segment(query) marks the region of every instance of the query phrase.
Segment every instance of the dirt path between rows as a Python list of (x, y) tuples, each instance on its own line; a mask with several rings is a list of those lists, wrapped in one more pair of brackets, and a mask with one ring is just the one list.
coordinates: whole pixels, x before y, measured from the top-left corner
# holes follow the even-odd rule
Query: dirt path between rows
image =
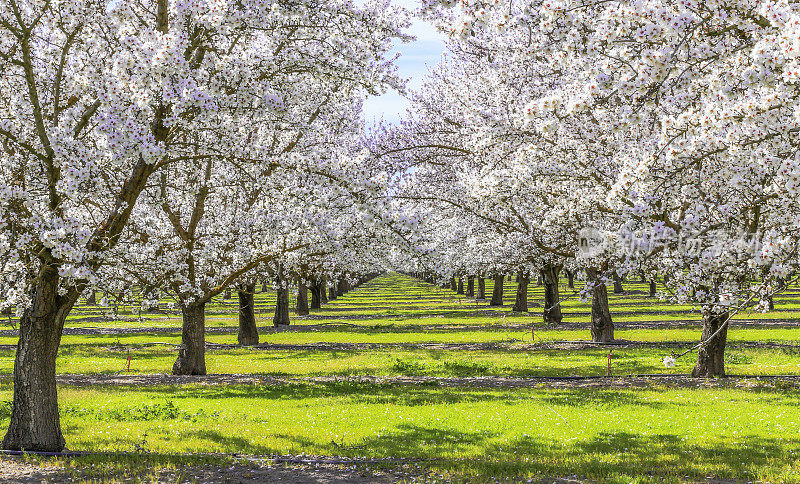
[[(257, 345), (247, 346), (232, 344), (206, 343), (207, 350), (226, 350), (235, 349), (257, 351), (325, 351), (329, 352), (346, 351), (358, 351), (382, 349), (424, 350), (433, 351), (486, 351), (527, 352), (557, 350), (579, 351), (584, 350), (594, 350), (599, 348), (616, 349), (657, 348), (666, 349), (685, 349), (695, 345), (696, 341), (679, 341), (663, 342), (620, 340), (609, 343), (598, 343), (587, 341), (549, 341), (533, 343), (523, 343), (519, 338), (501, 341), (478, 343), (339, 343), (331, 342), (309, 343), (262, 343)], [(800, 354), (800, 344), (775, 342), (735, 341), (727, 344), (728, 349), (771, 349)], [(107, 351), (122, 352), (151, 347), (163, 347), (169, 350), (177, 351), (181, 345), (177, 343), (156, 341), (145, 343), (119, 344), (97, 346)], [(8, 344), (0, 344), (0, 350), (14, 350), (17, 346)], [(69, 343), (61, 346), (71, 346)]]
[[(222, 466), (202, 465), (182, 465), (172, 468), (153, 469), (146, 475), (136, 475), (136, 482), (141, 482), (170, 484), (179, 482), (212, 484), (217, 483), (251, 483), (320, 484), (345, 484), (390, 483), (404, 481), (412, 482), (419, 480), (423, 471), (414, 467), (402, 466), (386, 469), (378, 469), (373, 466), (322, 464), (277, 464), (267, 461), (261, 462), (245, 462)], [(132, 482), (131, 476), (119, 475), (97, 474), (90, 468), (68, 469), (61, 465), (64, 461), (53, 459), (40, 463), (26, 462), (23, 458), (3, 456), (0, 460), (0, 479), (4, 483), (22, 484), (43, 483), (57, 484), (79, 482), (86, 480), (93, 482)]]
[[(694, 378), (683, 375), (668, 375), (664, 374), (598, 377), (462, 377), (395, 376), (387, 377), (374, 376), (324, 377), (284, 377), (248, 374), (211, 374), (204, 376), (196, 376), (161, 374), (138, 374), (134, 375), (112, 374), (62, 374), (57, 376), (58, 384), (73, 386), (87, 386), (104, 385), (111, 386), (204, 385), (264, 385), (275, 386), (291, 384), (343, 384), (428, 386), (450, 388), (480, 388), (503, 389), (526, 388), (581, 388), (616, 389), (658, 387), (664, 386), (686, 388), (767, 388), (800, 389), (800, 375), (750, 376), (740, 375), (714, 379)], [(2, 376), (0, 381), (9, 381), (11, 376)]]

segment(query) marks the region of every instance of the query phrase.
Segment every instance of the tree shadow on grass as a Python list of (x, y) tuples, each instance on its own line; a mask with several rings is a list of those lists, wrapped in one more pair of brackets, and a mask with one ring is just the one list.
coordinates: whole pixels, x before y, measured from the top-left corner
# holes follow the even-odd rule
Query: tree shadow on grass
[[(624, 432), (604, 433), (570, 446), (558, 442), (522, 437), (510, 443), (487, 445), (484, 453), (485, 457), (477, 459), (468, 464), (472, 473), (486, 477), (527, 475), (550, 476), (575, 476), (611, 482), (633, 482), (639, 479), (663, 481), (663, 479), (685, 481), (705, 480), (709, 478), (750, 480), (758, 477), (753, 470), (771, 468), (773, 473), (795, 464), (795, 458), (785, 451), (789, 448), (798, 449), (800, 441), (781, 441), (748, 436), (745, 444), (718, 442), (702, 445), (688, 444), (679, 436), (666, 434), (648, 436)], [(463, 463), (456, 461), (444, 462), (441, 467), (457, 473), (464, 472)]]
[(352, 445), (334, 442), (319, 442), (300, 435), (276, 434), (276, 437), (292, 442), (295, 448), (304, 449), (314, 449), (325, 454), (351, 457), (400, 458), (427, 459), (462, 453), (473, 447), (485, 447), (488, 441), (500, 437), (498, 432), (465, 432), (406, 423), (397, 425), (388, 433), (363, 439)]
[[(607, 389), (592, 389), (578, 388), (576, 389), (551, 391), (541, 396), (541, 400), (551, 405), (587, 408), (587, 409), (610, 408), (622, 406), (633, 406), (657, 409), (663, 408), (667, 405), (662, 402), (654, 401), (644, 398), (638, 392)], [(647, 391), (664, 391), (654, 388)]]
[(213, 400), (222, 400), (230, 398), (250, 398), (256, 400), (297, 400), (344, 397), (352, 404), (375, 404), (409, 406), (432, 405), (475, 402), (512, 402), (528, 398), (528, 396), (509, 392), (500, 392), (490, 389), (443, 389), (435, 384), (425, 384), (407, 385), (341, 381), (342, 382), (295, 383), (268, 385), (255, 384), (251, 385), (199, 386), (171, 386), (146, 389), (149, 393), (176, 400), (199, 398)]

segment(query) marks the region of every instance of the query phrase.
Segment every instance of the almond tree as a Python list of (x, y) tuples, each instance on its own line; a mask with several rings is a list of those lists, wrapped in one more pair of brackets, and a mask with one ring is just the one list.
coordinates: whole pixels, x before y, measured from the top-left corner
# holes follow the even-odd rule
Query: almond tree
[[(2, 304), (15, 306), (20, 317), (20, 336), (15, 359), (13, 408), (10, 425), (2, 446), (7, 449), (60, 451), (65, 445), (59, 422), (55, 378), (55, 360), (65, 319), (81, 293), (95, 283), (110, 251), (137, 250), (136, 237), (123, 237), (139, 196), (161, 169), (180, 164), (210, 165), (236, 157), (236, 153), (221, 153), (218, 144), (222, 131), (237, 141), (248, 135), (235, 130), (235, 120), (276, 110), (264, 95), (274, 91), (274, 65), (301, 71), (314, 64), (314, 72), (329, 73), (355, 65), (359, 81), (372, 88), (389, 80), (390, 63), (379, 57), (397, 31), (392, 9), (378, 3), (357, 9), (348, 4), (305, 2), (171, 2), (167, 0), (104, 2), (81, 0), (54, 2), (34, 0), (6, 0), (0, 10), (0, 191), (0, 249), (3, 253)], [(298, 35), (306, 25), (315, 32), (323, 26), (342, 35), (333, 39)], [(124, 265), (125, 257), (112, 258)]]

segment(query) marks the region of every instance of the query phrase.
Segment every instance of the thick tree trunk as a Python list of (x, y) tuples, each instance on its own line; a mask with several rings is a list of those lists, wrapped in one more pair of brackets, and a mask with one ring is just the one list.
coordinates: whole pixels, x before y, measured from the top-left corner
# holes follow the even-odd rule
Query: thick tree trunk
[(475, 292), (474, 276), (468, 276), (466, 289), (465, 294), (468, 297), (474, 297)]
[(178, 357), (173, 367), (173, 375), (206, 375), (205, 354), (205, 313), (204, 315), (205, 303), (182, 306), (182, 315), (183, 319), (182, 332), (182, 339)]
[(65, 320), (78, 298), (77, 292), (73, 290), (62, 296), (57, 293), (58, 277), (57, 268), (43, 266), (33, 289), (30, 308), (25, 310), (19, 324), (19, 338), (15, 357), (13, 403), (10, 423), (2, 445), (3, 449), (54, 452), (60, 452), (66, 447), (60, 424), (55, 373), (56, 358)]
[(290, 324), (289, 311), (289, 290), (285, 287), (280, 286), (277, 290), (277, 298), (275, 312), (273, 320), (273, 326), (287, 326)]
[(530, 275), (523, 271), (517, 273), (516, 278), (518, 282), (517, 287), (515, 301), (512, 311), (519, 312), (528, 312), (528, 302), (527, 293), (530, 280)]
[(337, 297), (337, 292), (335, 287), (331, 286), (329, 289), (329, 294), (328, 299), (331, 300), (335, 300)]
[(97, 305), (96, 292), (97, 291), (91, 291), (91, 292), (88, 297), (86, 303), (88, 305), (95, 306)]
[(478, 280), (478, 288), (476, 296), (476, 299), (484, 300), (485, 298), (486, 291), (485, 290), (485, 278), (483, 277), (479, 277)]
[(320, 294), (322, 287), (318, 280), (314, 280), (311, 285), (310, 290), (311, 288), (311, 309), (321, 309), (321, 294)]
[(494, 278), (494, 285), (492, 297), (489, 306), (503, 306), (503, 291), (504, 275), (495, 275)]
[[(604, 283), (600, 282), (593, 287), (592, 296), (591, 327), (592, 342), (610, 342), (614, 340), (614, 329), (608, 304), (607, 288)], [(597, 282), (597, 273), (596, 269), (587, 269), (587, 279), (593, 283)]]
[[(692, 377), (725, 377), (724, 355), (727, 337), (727, 325), (720, 330), (721, 327), (728, 318), (728, 313), (714, 314), (708, 312), (703, 319), (703, 328), (701, 340), (709, 342), (699, 349), (697, 361), (692, 373)], [(719, 330), (718, 334), (711, 339), (710, 338)]]
[(567, 276), (568, 280), (568, 288), (570, 289), (574, 289), (574, 273), (570, 270), (566, 269), (565, 272)]
[(656, 288), (657, 290), (655, 278), (649, 281), (649, 296), (653, 298), (656, 294)]
[(614, 294), (623, 294), (624, 290), (620, 276), (618, 275), (616, 271), (615, 270), (612, 274), (614, 291)]
[(298, 288), (296, 304), (296, 313), (301, 316), (307, 315), (309, 314), (308, 299), (308, 291), (307, 286), (303, 283), (298, 283)]
[(464, 288), (463, 278), (458, 278), (457, 285), (457, 293), (462, 295), (465, 293)]
[(547, 266), (540, 271), (542, 277), (545, 289), (545, 293), (543, 317), (545, 324), (557, 324), (561, 323), (563, 318), (561, 313), (559, 289), (559, 273), (562, 266)]
[(458, 290), (457, 289), (457, 284), (456, 277), (454, 276), (452, 276), (450, 280), (450, 289), (454, 291)]
[(256, 345), (260, 342), (254, 312), (254, 300), (255, 284), (250, 284), (238, 291), (239, 311), (239, 328), (237, 340), (240, 345), (247, 346)]

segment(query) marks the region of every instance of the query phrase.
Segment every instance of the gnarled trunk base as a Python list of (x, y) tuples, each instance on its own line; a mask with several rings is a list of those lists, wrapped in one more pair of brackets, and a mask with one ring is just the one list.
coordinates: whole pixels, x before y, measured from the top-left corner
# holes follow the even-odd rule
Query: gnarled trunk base
[(320, 309), (322, 300), (321, 295), (322, 286), (318, 280), (312, 282), (311, 288), (311, 309)]
[(504, 275), (499, 275), (494, 277), (494, 285), (492, 297), (489, 306), (503, 306), (503, 293)]
[(10, 423), (2, 444), (3, 449), (54, 452), (61, 452), (66, 446), (60, 424), (55, 373), (56, 358), (65, 320), (78, 297), (74, 289), (63, 296), (57, 294), (58, 279), (57, 268), (45, 267), (40, 270), (39, 277), (32, 294), (32, 306), (24, 312), (19, 324), (20, 333), (15, 359), (13, 401)]
[(300, 283), (298, 286), (298, 290), (296, 304), (296, 311), (297, 315), (302, 316), (309, 314), (308, 297), (308, 290), (305, 284)]
[(238, 291), (239, 309), (239, 328), (237, 340), (240, 345), (247, 346), (256, 345), (260, 342), (254, 312), (254, 300), (255, 284), (250, 284)]
[(273, 326), (287, 326), (290, 324), (289, 311), (289, 292), (287, 288), (283, 287), (279, 287), (277, 290), (277, 298), (275, 312), (273, 320)]
[(204, 312), (205, 304), (191, 304), (182, 307), (182, 315), (183, 319), (181, 348), (179, 350), (179, 354), (173, 366), (173, 375), (206, 375), (205, 352), (205, 316)]
[(609, 309), (608, 302), (607, 288), (603, 282), (596, 283), (597, 279), (597, 273), (595, 269), (587, 269), (588, 280), (596, 284), (592, 292), (591, 325), (591, 334), (593, 342), (612, 342), (614, 339), (614, 328)]
[(545, 290), (545, 295), (543, 315), (544, 322), (547, 324), (557, 324), (561, 323), (563, 318), (560, 305), (559, 286), (559, 273), (562, 266), (547, 266), (540, 271), (542, 277)]
[[(692, 377), (725, 377), (725, 371), (724, 356), (727, 337), (727, 325), (720, 329), (728, 317), (728, 312), (718, 314), (706, 314), (703, 319), (703, 328), (701, 340), (709, 342), (698, 350), (698, 356), (696, 364), (692, 372)], [(718, 334), (709, 340), (718, 330)]]

